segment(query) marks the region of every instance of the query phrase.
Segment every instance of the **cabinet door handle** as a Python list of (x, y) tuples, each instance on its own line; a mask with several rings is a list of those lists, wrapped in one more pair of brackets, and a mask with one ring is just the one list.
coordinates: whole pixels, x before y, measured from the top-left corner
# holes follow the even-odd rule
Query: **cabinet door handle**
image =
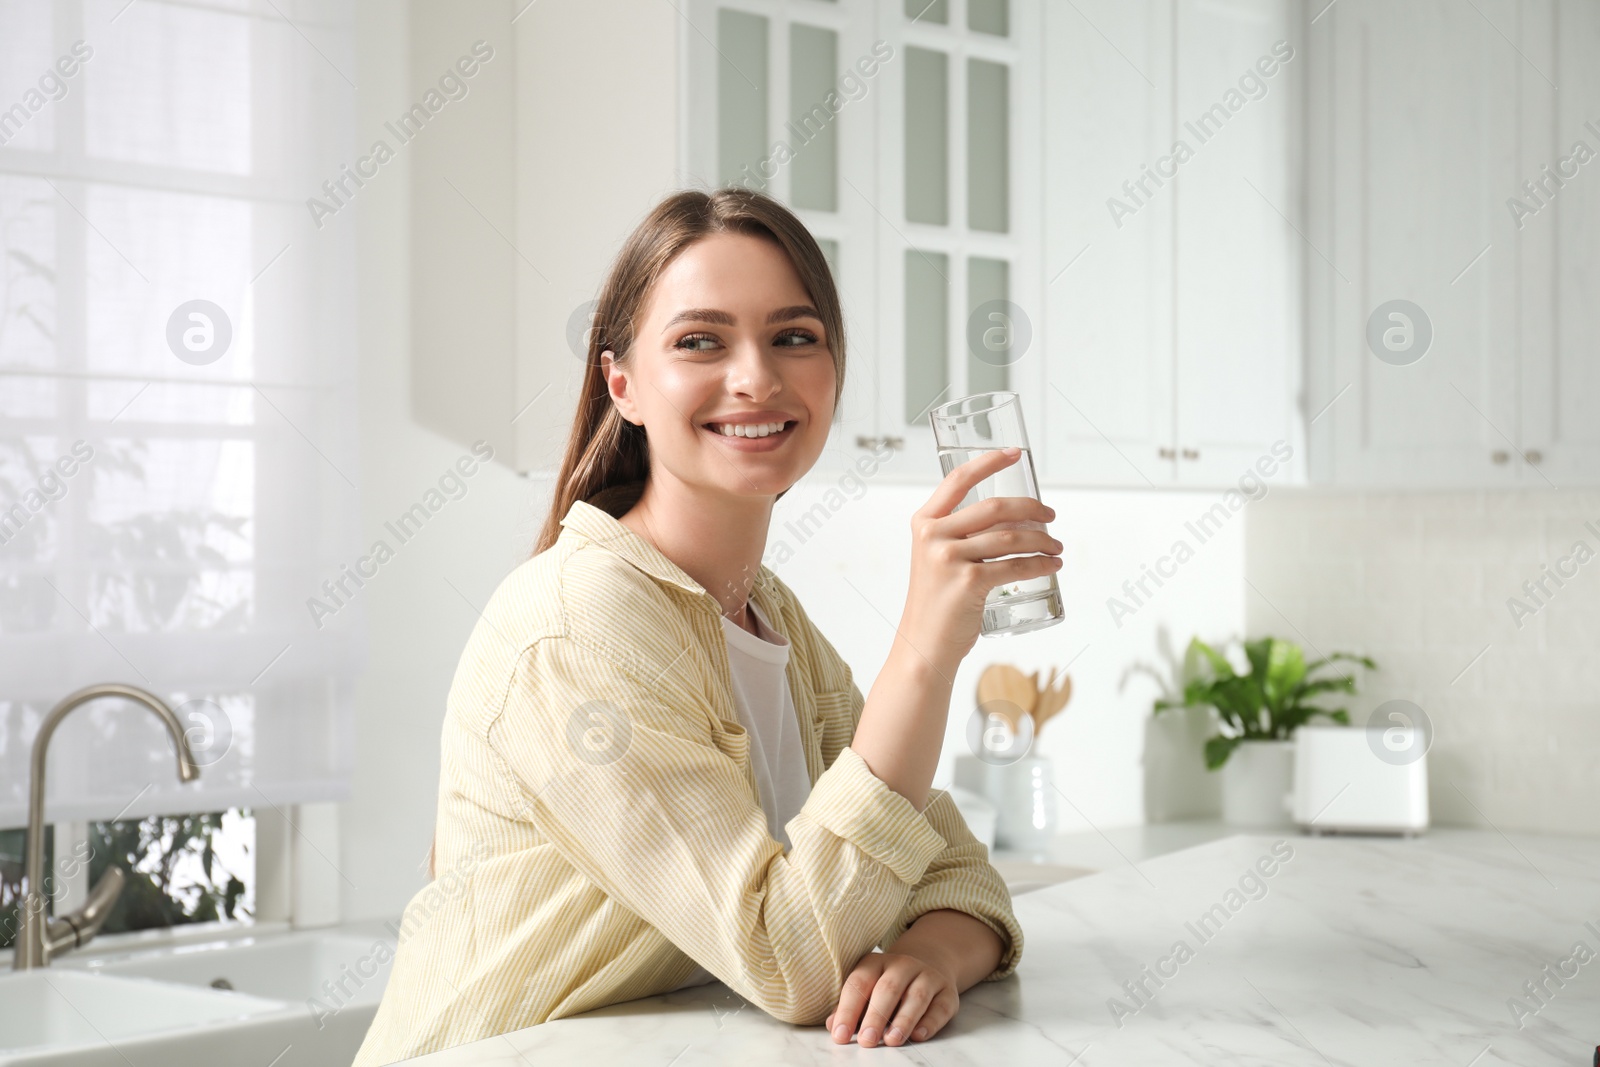
[(896, 436), (885, 436), (881, 437), (864, 435), (857, 435), (856, 444), (858, 448), (866, 449), (875, 451), (880, 445), (897, 450), (904, 448), (904, 438)]
[(1509, 460), (1509, 452), (1505, 450), (1495, 450), (1491, 452), (1491, 462), (1498, 465), (1506, 464)]
[(1543, 460), (1542, 452), (1537, 449), (1529, 449), (1524, 454), (1526, 461), (1532, 465), (1537, 465)]
[(1190, 460), (1197, 460), (1200, 454), (1197, 449), (1189, 448), (1184, 448), (1182, 451), (1183, 458)]
[(1158, 448), (1158, 454), (1159, 458), (1169, 460), (1176, 458), (1175, 450), (1170, 447), (1162, 446)]

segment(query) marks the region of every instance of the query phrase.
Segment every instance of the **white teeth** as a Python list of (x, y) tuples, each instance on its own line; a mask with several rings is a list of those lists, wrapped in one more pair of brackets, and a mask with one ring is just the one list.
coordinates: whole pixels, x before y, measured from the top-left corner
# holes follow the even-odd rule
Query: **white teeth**
[(782, 430), (786, 423), (782, 422), (777, 422), (769, 424), (753, 424), (749, 425), (735, 424), (713, 424), (713, 428), (718, 432), (726, 436), (739, 436), (753, 438), (764, 437)]

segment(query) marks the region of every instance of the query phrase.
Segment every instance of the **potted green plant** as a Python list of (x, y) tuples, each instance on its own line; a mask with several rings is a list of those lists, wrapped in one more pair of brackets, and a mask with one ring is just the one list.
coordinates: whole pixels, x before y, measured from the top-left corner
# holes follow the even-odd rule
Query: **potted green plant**
[(1322, 716), (1348, 726), (1350, 716), (1345, 708), (1325, 708), (1310, 701), (1326, 693), (1356, 693), (1355, 676), (1317, 677), (1318, 673), (1338, 669), (1333, 665), (1341, 660), (1377, 670), (1376, 663), (1367, 656), (1339, 651), (1308, 664), (1300, 647), (1292, 642), (1268, 637), (1241, 642), (1249, 669), (1241, 674), (1225, 656), (1197, 638), (1191, 640), (1185, 659), (1187, 679), (1181, 700), (1157, 699), (1152, 713), (1174, 708), (1209, 707), (1216, 712), (1218, 732), (1205, 742), (1204, 755), (1208, 770), (1223, 770), (1223, 819), (1230, 823), (1261, 826), (1290, 824), (1287, 802), (1292, 778), (1294, 732), (1313, 717)]

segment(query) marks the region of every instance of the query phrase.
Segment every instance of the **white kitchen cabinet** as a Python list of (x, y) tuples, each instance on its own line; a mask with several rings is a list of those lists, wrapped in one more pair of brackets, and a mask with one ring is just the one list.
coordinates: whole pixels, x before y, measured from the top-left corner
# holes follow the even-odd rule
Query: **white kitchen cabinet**
[(411, 80), (423, 89), (434, 84), (462, 50), (478, 39), (494, 50), (463, 98), (429, 122), (408, 147), (411, 188), (411, 304), (412, 342), (411, 406), (419, 422), (464, 446), (487, 439), (499, 461), (523, 473), (559, 471), (585, 367), (582, 344), (588, 307), (624, 238), (657, 200), (680, 186), (679, 38), (687, 29), (670, 5), (640, 5), (627, 0), (560, 0), (523, 6), (513, 22), (503, 1), (461, 0), (447, 4), (411, 0)]
[(1110, 216), (1108, 198), (1128, 199), (1121, 186), (1172, 149), (1170, 4), (1153, 0), (1086, 0), (1076, 6), (1047, 4), (1042, 28), (1046, 60), (1043, 81), (1044, 278), (1045, 290), (1041, 343), (1050, 358), (1044, 386), (1040, 465), (1048, 480), (1090, 484), (1166, 484), (1175, 478), (1175, 463), (1159, 454), (1172, 446), (1172, 343), (1173, 197), (1158, 189), (1131, 215)]
[(877, 34), (877, 10), (872, 0), (823, 4), (812, 0), (696, 0), (684, 6), (683, 152), (684, 184), (707, 190), (739, 183), (784, 201), (815, 235), (831, 264), (843, 307), (847, 348), (846, 381), (826, 449), (811, 477), (829, 477), (846, 470), (869, 451), (879, 432), (878, 319), (880, 310), (875, 167), (879, 100), (899, 61)]
[[(497, 49), (465, 100), (409, 147), (414, 189), (414, 406), (421, 421), (466, 443), (484, 437), (518, 470), (556, 468), (583, 368), (569, 341), (627, 229), (664, 194), (683, 186), (716, 187), (779, 157), (766, 188), (798, 211), (836, 267), (852, 355), (839, 420), (817, 473), (841, 472), (880, 443), (897, 446), (882, 478), (931, 482), (939, 477), (925, 412), (934, 403), (986, 388), (1022, 394), (1040, 476), (1050, 484), (1226, 486), (1281, 440), (1296, 456), (1279, 478), (1356, 486), (1568, 486), (1600, 483), (1600, 305), (1600, 118), (1585, 107), (1600, 95), (1600, 11), (1591, 0), (1484, 0), (1478, 10), (1447, 0), (1344, 0), (1315, 12), (1286, 0), (1087, 0), (1065, 5), (1026, 0), (700, 0), (644, 11), (618, 0), (539, 3), (506, 27), (501, 5), (478, 0), (454, 6), (412, 4), (418, 84), (479, 36)], [(1421, 308), (1432, 336), (1421, 359), (1377, 358), (1367, 338), (1375, 310), (1397, 299)], [(988, 360), (967, 341), (979, 305), (994, 298), (1013, 305), (996, 335), (1032, 334), (1019, 359)], [(1283, 41), (1295, 50), (1256, 86), (1240, 81)], [(612, 56), (607, 77), (596, 79), (585, 56)]]
[[(1038, 0), (698, 0), (687, 7), (697, 32), (688, 39), (686, 130), (689, 178), (704, 188), (743, 181), (788, 203), (831, 252), (846, 312), (849, 362), (840, 418), (817, 470), (825, 475), (879, 449), (889, 455), (876, 476), (892, 481), (933, 482), (940, 477), (927, 411), (938, 403), (987, 389), (1019, 391), (1032, 426), (1043, 420), (1038, 381), (1043, 362), (1038, 325)], [(824, 113), (817, 110), (831, 88), (836, 98)]]
[[(1558, 188), (1546, 175), (1581, 139), (1600, 150), (1600, 136), (1584, 127), (1597, 85), (1593, 57), (1600, 44), (1600, 20), (1587, 0), (1486, 0), (1475, 7), (1444, 0), (1344, 0), (1318, 21), (1310, 40), (1313, 74), (1308, 99), (1310, 240), (1320, 252), (1308, 261), (1311, 409), (1325, 412), (1312, 427), (1313, 481), (1344, 485), (1418, 488), (1570, 485), (1600, 482), (1600, 431), (1591, 415), (1600, 397), (1594, 354), (1600, 326), (1591, 309), (1600, 254), (1600, 164), (1576, 165)], [(1412, 349), (1381, 358), (1368, 337), (1374, 313), (1403, 332), (1411, 319)], [(1422, 310), (1391, 319), (1383, 305), (1397, 299)], [(1425, 323), (1432, 339), (1425, 351), (1418, 345)]]
[[(446, 9), (417, 3), (416, 76), (427, 77), (450, 41), (485, 36), (497, 46), (497, 77), (479, 82), (460, 117), (419, 139), (412, 158), (417, 197), (413, 319), (418, 325), (414, 402), (420, 420), (459, 440), (487, 439), (519, 471), (555, 471), (577, 401), (585, 310), (628, 229), (666, 192), (746, 181), (788, 203), (818, 238), (834, 268), (844, 305), (850, 357), (838, 421), (814, 474), (827, 478), (888, 445), (878, 478), (931, 484), (940, 477), (926, 412), (937, 403), (984, 389), (1020, 393), (1041, 477), (1052, 484), (1226, 485), (1293, 430), (1297, 353), (1295, 187), (1287, 118), (1295, 101), (1291, 66), (1267, 80), (1265, 95), (1227, 107), (1224, 96), (1285, 31), (1287, 0), (1045, 4), (1033, 0), (697, 0), (639, 10), (619, 0), (545, 2), (526, 9), (508, 29), (496, 4), (476, 0)], [(1107, 208), (1188, 138), (1195, 155), (1121, 218)], [(1230, 116), (1203, 146), (1181, 125), (1216, 105)], [(604, 78), (589, 65), (593, 54), (608, 56)], [(460, 322), (459, 332), (427, 334), (441, 322)]]
[[(1399, 5), (1376, 0), (1346, 0), (1325, 14), (1311, 35), (1312, 66), (1319, 76), (1310, 97), (1313, 136), (1322, 139), (1311, 165), (1312, 242), (1321, 252), (1309, 263), (1311, 300), (1328, 310), (1312, 327), (1317, 375), (1312, 408), (1323, 413), (1314, 443), (1320, 477), (1333, 483), (1378, 486), (1496, 484), (1516, 478), (1513, 465), (1490, 461), (1515, 435), (1516, 241), (1502, 201), (1516, 185), (1516, 56), (1489, 21), (1516, 28), (1513, 0), (1484, 3), (1482, 15), (1451, 0), (1425, 0)], [(1412, 345), (1384, 360), (1369, 343), (1368, 323), (1384, 304), (1408, 300), (1422, 312), (1381, 313), (1379, 329), (1397, 329), (1395, 346)]]
[(933, 483), (941, 477), (929, 416), (932, 407), (975, 393), (996, 390), (1017, 392), (1036, 452), (1044, 415), (1040, 385), (1046, 358), (1040, 331), (1039, 149), (1040, 7), (1038, 0), (878, 0), (878, 33), (897, 53), (879, 99), (875, 200), (880, 312), (878, 328), (879, 433), (899, 441), (904, 459), (892, 476)]
[(1292, 450), (1293, 459), (1272, 476), (1280, 484), (1303, 478), (1298, 398), (1300, 361), (1298, 183), (1294, 131), (1304, 60), (1293, 48), (1297, 6), (1277, 0), (1106, 3), (1047, 6), (1045, 24), (1044, 120), (1046, 421), (1043, 469), (1050, 482), (1133, 486), (1230, 485), (1262, 456)]
[[(1524, 273), (1519, 295), (1522, 332), (1521, 400), (1520, 477), (1525, 485), (1600, 485), (1600, 300), (1600, 80), (1600, 5), (1588, 0), (1561, 0), (1529, 7), (1522, 15), (1522, 49), (1528, 61), (1519, 63), (1524, 134), (1519, 155), (1519, 180), (1543, 183), (1536, 201), (1523, 190), (1516, 212)], [(1553, 92), (1547, 78), (1561, 89)]]
[[(458, 440), (490, 439), (499, 457), (521, 471), (557, 470), (582, 379), (584, 314), (627, 232), (664, 194), (744, 182), (787, 203), (818, 239), (833, 268), (843, 301), (849, 357), (838, 419), (813, 476), (828, 477), (889, 446), (879, 477), (928, 482), (940, 476), (925, 412), (936, 402), (981, 389), (1015, 388), (1035, 405), (1039, 346), (1010, 366), (974, 359), (966, 342), (971, 311), (985, 301), (1007, 299), (1031, 313), (1038, 308), (1037, 73), (1025, 60), (1037, 47), (1037, 0), (700, 0), (644, 7), (622, 0), (552, 0), (522, 9), (508, 29), (503, 4), (469, 0), (447, 6), (413, 3), (416, 78), (429, 78), (455, 40), (485, 36), (497, 47), (496, 78), (479, 81), (462, 119), (419, 138), (413, 154), (414, 198), (413, 320), (418, 326), (413, 402), (420, 421)], [(944, 69), (939, 100), (905, 91), (910, 67), (924, 80), (934, 66)], [(906, 262), (929, 268), (915, 282), (939, 281), (939, 292), (907, 282)], [(907, 154), (935, 151), (938, 166), (905, 168)], [(946, 214), (938, 220), (919, 213), (937, 200)]]
[(1297, 46), (1296, 5), (1275, 0), (1227, 4), (1184, 0), (1175, 5), (1175, 136), (1193, 147), (1194, 156), (1177, 168), (1174, 184), (1175, 208), (1174, 441), (1179, 484), (1231, 485), (1262, 459), (1292, 458), (1271, 477), (1275, 484), (1303, 480), (1301, 418), (1296, 401), (1301, 383), (1301, 238), (1290, 221), (1298, 212), (1300, 170), (1295, 161), (1304, 54)]

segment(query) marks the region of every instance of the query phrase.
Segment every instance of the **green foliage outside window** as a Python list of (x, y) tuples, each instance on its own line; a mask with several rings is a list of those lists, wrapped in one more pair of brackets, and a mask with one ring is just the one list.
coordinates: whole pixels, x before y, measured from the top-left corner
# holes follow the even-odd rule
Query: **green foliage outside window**
[[(249, 870), (230, 870), (219, 855), (225, 811), (90, 824), (87, 848), (91, 886), (111, 865), (121, 867), (128, 880), (101, 931), (106, 934), (224, 920), (253, 922), (253, 902), (244, 879), (253, 877)], [(0, 948), (12, 947), (18, 932), (23, 888), (24, 830), (0, 831)], [(45, 829), (46, 870), (55, 870), (53, 833)], [(232, 816), (248, 819), (248, 809), (233, 809)], [(248, 846), (239, 846), (254, 862)]]

